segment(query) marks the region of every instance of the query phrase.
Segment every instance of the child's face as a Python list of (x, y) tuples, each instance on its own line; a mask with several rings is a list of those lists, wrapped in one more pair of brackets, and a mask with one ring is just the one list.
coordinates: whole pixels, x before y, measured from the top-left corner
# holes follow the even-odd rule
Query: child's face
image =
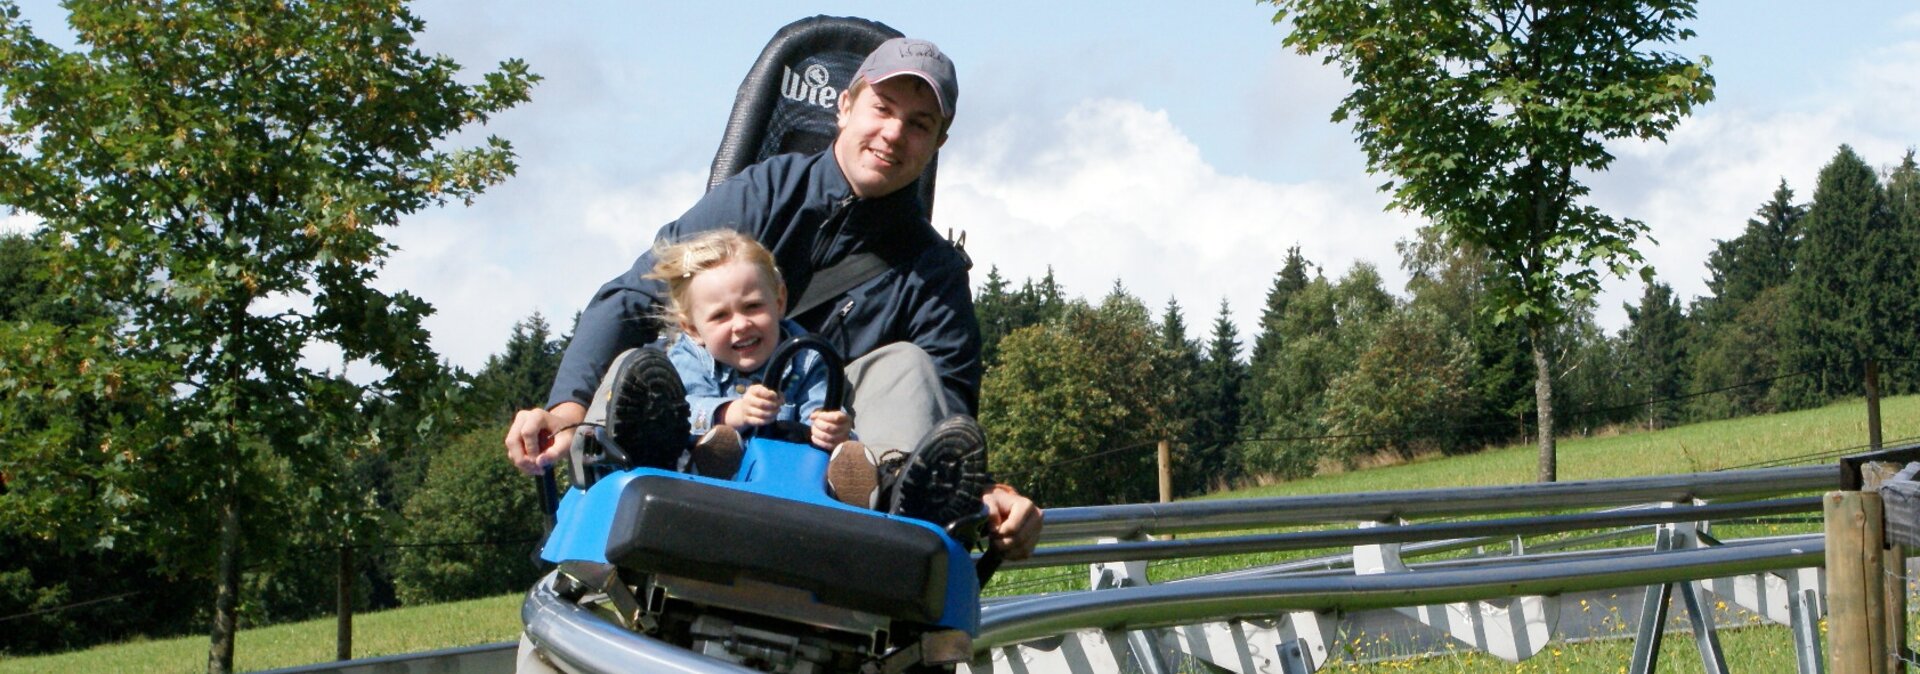
[(777, 345), (779, 334), (777, 325), (785, 310), (784, 295), (764, 278), (757, 267), (747, 261), (735, 260), (694, 275), (688, 286), (689, 308), (680, 325), (686, 334), (708, 350), (716, 360), (743, 372), (756, 370), (765, 364)]

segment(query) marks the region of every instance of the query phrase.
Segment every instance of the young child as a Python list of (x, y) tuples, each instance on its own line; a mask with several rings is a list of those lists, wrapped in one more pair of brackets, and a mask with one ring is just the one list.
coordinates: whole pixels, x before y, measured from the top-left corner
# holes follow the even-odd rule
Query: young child
[(977, 511), (987, 480), (984, 464), (985, 438), (971, 418), (960, 416), (944, 420), (914, 450), (871, 450), (851, 437), (853, 420), (845, 410), (824, 410), (827, 369), (819, 355), (808, 349), (793, 356), (785, 382), (762, 382), (768, 360), (783, 340), (806, 333), (799, 325), (783, 318), (786, 307), (785, 285), (770, 252), (756, 241), (731, 230), (716, 230), (655, 248), (656, 265), (646, 277), (668, 285), (663, 321), (681, 331), (666, 355), (653, 348), (629, 349), (612, 366), (605, 420), (616, 444), (636, 453), (637, 464), (673, 468), (688, 434), (702, 435), (691, 453), (693, 471), (702, 476), (728, 478), (737, 472), (743, 452), (739, 431), (780, 421), (805, 421), (812, 446), (831, 451), (827, 479), (831, 494), (844, 503), (944, 524)]
[(850, 440), (851, 419), (844, 410), (823, 410), (827, 375), (820, 357), (812, 351), (801, 351), (791, 361), (786, 382), (761, 382), (767, 364), (776, 347), (786, 339), (806, 333), (800, 326), (785, 318), (785, 286), (771, 253), (757, 242), (731, 230), (715, 230), (678, 243), (658, 246), (654, 255), (659, 261), (647, 277), (665, 282), (669, 290), (663, 321), (681, 330), (668, 355), (682, 382), (688, 406), (690, 431), (703, 437), (695, 456), (697, 469), (703, 474), (729, 477), (738, 464), (738, 432), (780, 421), (803, 421), (810, 427), (809, 440), (816, 447), (829, 451)]

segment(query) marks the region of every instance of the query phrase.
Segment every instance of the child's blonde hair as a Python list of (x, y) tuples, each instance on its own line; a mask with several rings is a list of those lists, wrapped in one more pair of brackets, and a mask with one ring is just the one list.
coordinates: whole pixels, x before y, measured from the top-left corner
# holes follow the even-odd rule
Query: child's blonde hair
[(658, 242), (654, 248), (655, 266), (644, 278), (663, 281), (669, 288), (668, 301), (660, 316), (671, 326), (693, 324), (688, 290), (694, 275), (737, 260), (750, 263), (758, 269), (763, 280), (783, 303), (786, 297), (786, 287), (771, 252), (757, 241), (730, 229), (720, 229), (703, 233), (676, 243)]

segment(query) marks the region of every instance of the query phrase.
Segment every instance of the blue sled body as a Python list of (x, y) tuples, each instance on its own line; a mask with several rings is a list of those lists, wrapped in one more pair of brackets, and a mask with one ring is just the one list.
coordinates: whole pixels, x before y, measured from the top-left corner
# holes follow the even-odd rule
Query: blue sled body
[(740, 469), (731, 481), (651, 468), (610, 471), (586, 488), (570, 488), (558, 504), (555, 525), (539, 555), (546, 561), (609, 564), (632, 571), (691, 577), (725, 585), (743, 580), (806, 591), (819, 603), (906, 621), (929, 628), (978, 633), (980, 587), (968, 549), (935, 524), (849, 506), (828, 496), (825, 485), (828, 454), (814, 447), (768, 438), (748, 440)]

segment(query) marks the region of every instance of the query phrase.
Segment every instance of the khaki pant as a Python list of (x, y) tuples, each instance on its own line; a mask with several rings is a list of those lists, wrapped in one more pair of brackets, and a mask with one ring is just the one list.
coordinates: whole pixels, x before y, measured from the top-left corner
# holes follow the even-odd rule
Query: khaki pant
[(950, 400), (930, 356), (918, 346), (907, 342), (897, 342), (882, 347), (850, 363), (847, 368), (848, 385), (851, 392), (849, 406), (854, 412), (854, 432), (863, 443), (873, 448), (911, 450), (941, 420), (963, 408)]

